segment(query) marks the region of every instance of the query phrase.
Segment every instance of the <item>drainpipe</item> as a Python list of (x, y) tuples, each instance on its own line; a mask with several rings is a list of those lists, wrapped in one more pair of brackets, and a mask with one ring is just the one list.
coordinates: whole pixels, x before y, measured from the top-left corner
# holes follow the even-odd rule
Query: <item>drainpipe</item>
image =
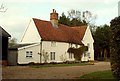
[(40, 63), (42, 63), (42, 41), (41, 39), (40, 46)]

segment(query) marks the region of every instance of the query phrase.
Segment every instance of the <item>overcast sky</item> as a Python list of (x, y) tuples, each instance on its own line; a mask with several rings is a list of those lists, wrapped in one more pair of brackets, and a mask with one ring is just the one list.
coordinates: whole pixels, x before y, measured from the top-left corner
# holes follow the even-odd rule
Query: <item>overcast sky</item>
[(31, 18), (36, 18), (44, 20), (50, 20), (50, 12), (52, 12), (52, 9), (56, 9), (60, 16), (64, 11), (66, 13), (71, 9), (79, 10), (84, 11), (89, 10), (87, 11), (91, 11), (94, 15), (97, 15), (97, 17), (95, 25), (99, 26), (100, 25), (109, 24), (111, 20), (112, 19), (118, 16), (118, 1), (120, 0), (0, 0), (0, 4), (4, 4), (5, 8), (8, 8), (6, 12), (5, 13), (1, 13), (0, 11), (0, 24), (5, 30), (11, 34), (11, 36), (17, 38), (18, 42), (19, 41), (29, 22)]

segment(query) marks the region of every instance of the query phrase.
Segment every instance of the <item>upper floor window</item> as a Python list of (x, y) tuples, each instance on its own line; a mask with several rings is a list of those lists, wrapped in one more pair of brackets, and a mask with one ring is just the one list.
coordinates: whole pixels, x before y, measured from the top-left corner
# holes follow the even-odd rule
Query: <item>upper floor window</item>
[(31, 51), (26, 51), (26, 57), (28, 58), (32, 58), (32, 56), (33, 52)]
[(78, 44), (75, 44), (76, 48), (78, 48)]
[(54, 41), (51, 42), (51, 47), (55, 47), (56, 46), (56, 42)]

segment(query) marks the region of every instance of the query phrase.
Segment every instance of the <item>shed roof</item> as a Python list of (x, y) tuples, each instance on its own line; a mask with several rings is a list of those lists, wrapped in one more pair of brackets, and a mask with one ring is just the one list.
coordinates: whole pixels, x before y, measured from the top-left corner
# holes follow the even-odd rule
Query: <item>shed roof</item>
[(7, 37), (11, 37), (11, 35), (7, 32), (0, 26), (0, 36)]

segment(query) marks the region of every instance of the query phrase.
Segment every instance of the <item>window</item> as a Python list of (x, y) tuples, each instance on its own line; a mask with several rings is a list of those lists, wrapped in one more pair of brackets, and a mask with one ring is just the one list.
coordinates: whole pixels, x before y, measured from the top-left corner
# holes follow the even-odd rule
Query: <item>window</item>
[(55, 47), (56, 46), (56, 42), (52, 41), (51, 44), (52, 47)]
[(72, 59), (72, 53), (69, 53), (69, 58)]
[(55, 60), (55, 52), (50, 52), (50, 60)]
[(85, 57), (87, 57), (87, 53), (85, 51), (84, 56)]
[(32, 58), (32, 51), (26, 51), (26, 58)]
[(78, 44), (75, 44), (76, 48), (78, 48)]
[(90, 43), (87, 43), (88, 48), (90, 48)]
[(69, 43), (69, 47), (72, 47), (72, 43)]

